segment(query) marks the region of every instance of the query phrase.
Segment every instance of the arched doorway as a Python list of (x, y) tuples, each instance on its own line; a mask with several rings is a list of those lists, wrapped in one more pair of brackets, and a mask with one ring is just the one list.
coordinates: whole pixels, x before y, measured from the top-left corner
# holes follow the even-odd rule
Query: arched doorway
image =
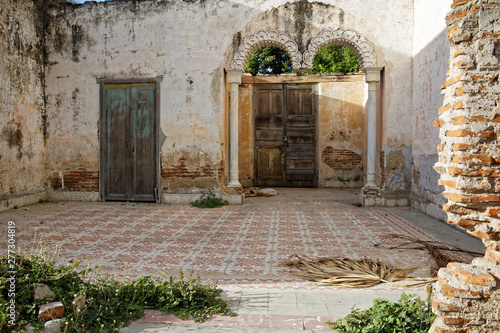
[(230, 86), (230, 151), (230, 178), (228, 187), (241, 187), (238, 177), (238, 118), (239, 112), (238, 99), (239, 86), (246, 62), (253, 52), (263, 46), (277, 46), (286, 51), (292, 60), (292, 67), (294, 72), (306, 72), (311, 70), (312, 62), (316, 54), (321, 48), (331, 45), (338, 45), (347, 46), (353, 50), (360, 60), (361, 68), (365, 73), (365, 80), (368, 84), (368, 100), (366, 104), (367, 119), (366, 152), (366, 174), (365, 189), (377, 189), (376, 176), (376, 129), (377, 85), (380, 80), (381, 67), (375, 67), (376, 59), (372, 44), (359, 34), (351, 30), (336, 29), (334, 30), (325, 30), (313, 37), (303, 57), (298, 50), (297, 44), (285, 33), (274, 31), (260, 31), (246, 37), (240, 45), (231, 62), (230, 66), (226, 68), (227, 76), (227, 81)]

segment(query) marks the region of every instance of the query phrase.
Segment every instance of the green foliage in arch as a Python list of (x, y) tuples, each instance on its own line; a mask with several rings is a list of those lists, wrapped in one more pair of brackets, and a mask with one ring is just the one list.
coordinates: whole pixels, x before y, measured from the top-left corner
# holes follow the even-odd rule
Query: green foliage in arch
[[(321, 49), (317, 54), (314, 59), (311, 72), (306, 74), (321, 74), (338, 72), (343, 73), (358, 72), (360, 69), (360, 62), (356, 55), (347, 47), (333, 45)], [(292, 72), (291, 60), (285, 51), (277, 47), (271, 46), (267, 46), (256, 50), (250, 57), (245, 66), (245, 70), (253, 75), (262, 74), (280, 74)]]
[(268, 47), (263, 47), (257, 50), (251, 55), (246, 64), (245, 70), (253, 75), (260, 74), (275, 74), (290, 73), (292, 70), (291, 61), (287, 53), (279, 48), (274, 46), (266, 46)]
[(321, 74), (338, 72), (345, 73), (358, 72), (360, 69), (360, 64), (359, 60), (352, 50), (347, 47), (334, 45), (323, 48), (319, 51), (314, 58), (310, 74)]

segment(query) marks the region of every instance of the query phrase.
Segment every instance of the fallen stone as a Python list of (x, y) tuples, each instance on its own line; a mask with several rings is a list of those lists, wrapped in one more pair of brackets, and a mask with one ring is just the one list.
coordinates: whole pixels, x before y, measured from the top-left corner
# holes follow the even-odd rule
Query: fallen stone
[(35, 294), (34, 298), (35, 300), (47, 298), (47, 300), (51, 300), (55, 298), (55, 294), (47, 285), (43, 284), (37, 284), (36, 288), (35, 289)]
[(45, 320), (49, 320), (62, 317), (64, 312), (64, 308), (63, 304), (59, 301), (60, 302), (54, 302), (46, 304), (40, 306), (39, 313), (39, 317), (45, 319)]
[(35, 333), (35, 331), (31, 325), (32, 324), (27, 324), (22, 331), (22, 333)]
[(264, 188), (266, 189), (261, 189), (257, 190), (257, 195), (261, 196), (265, 196), (267, 197), (271, 196), (275, 196), (279, 194), (278, 191), (275, 190), (270, 188)]
[(46, 322), (44, 326), (43, 333), (60, 333), (62, 324), (64, 322), (62, 318), (57, 319), (51, 320)]

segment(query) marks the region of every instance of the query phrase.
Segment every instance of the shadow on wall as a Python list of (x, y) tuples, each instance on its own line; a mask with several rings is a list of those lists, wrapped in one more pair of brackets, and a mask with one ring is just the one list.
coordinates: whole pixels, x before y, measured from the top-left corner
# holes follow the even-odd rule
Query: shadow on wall
[(440, 144), (439, 129), (434, 127), (434, 121), (438, 119), (438, 111), (444, 102), (441, 93), (441, 85), (446, 79), (446, 74), (450, 49), (447, 32), (444, 28), (435, 38), (414, 56), (413, 107), (413, 142), (412, 146), (413, 152), (412, 179), (412, 206), (434, 217), (444, 221), (447, 217), (441, 206), (447, 201), (442, 194), (445, 187), (438, 185), (439, 173), (432, 168), (438, 160), (437, 150)]

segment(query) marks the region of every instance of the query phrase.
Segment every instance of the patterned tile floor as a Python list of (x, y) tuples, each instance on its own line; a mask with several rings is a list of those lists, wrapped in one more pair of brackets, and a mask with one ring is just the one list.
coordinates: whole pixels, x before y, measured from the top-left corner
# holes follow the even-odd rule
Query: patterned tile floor
[[(399, 267), (419, 267), (414, 276), (427, 277), (433, 260), (426, 252), (415, 250), (390, 250), (374, 246), (393, 234), (408, 235), (427, 240), (440, 240), (395, 214), (390, 208), (357, 208), (359, 190), (303, 189), (279, 189), (280, 195), (268, 198), (246, 198), (244, 206), (227, 206), (216, 209), (200, 209), (185, 205), (165, 205), (110, 202), (103, 203), (77, 202), (44, 203), (0, 213), (0, 219), (5, 237), (0, 237), (2, 252), (6, 249), (7, 221), (12, 220), (16, 225), (16, 239), (23, 249), (29, 250), (41, 240), (45, 246), (60, 246), (60, 262), (68, 262), (88, 255), (87, 263), (100, 266), (101, 275), (133, 276), (160, 274), (176, 275), (181, 266), (185, 272), (192, 271), (200, 276), (204, 282), (216, 282), (225, 290), (234, 291), (251, 288), (266, 288), (278, 290), (337, 290), (331, 287), (318, 287), (288, 274), (278, 264), (293, 254), (312, 256), (326, 256), (379, 259), (388, 264)], [(393, 286), (380, 285), (370, 289), (388, 291), (399, 289)], [(435, 228), (448, 227), (442, 223), (437, 223)]]

